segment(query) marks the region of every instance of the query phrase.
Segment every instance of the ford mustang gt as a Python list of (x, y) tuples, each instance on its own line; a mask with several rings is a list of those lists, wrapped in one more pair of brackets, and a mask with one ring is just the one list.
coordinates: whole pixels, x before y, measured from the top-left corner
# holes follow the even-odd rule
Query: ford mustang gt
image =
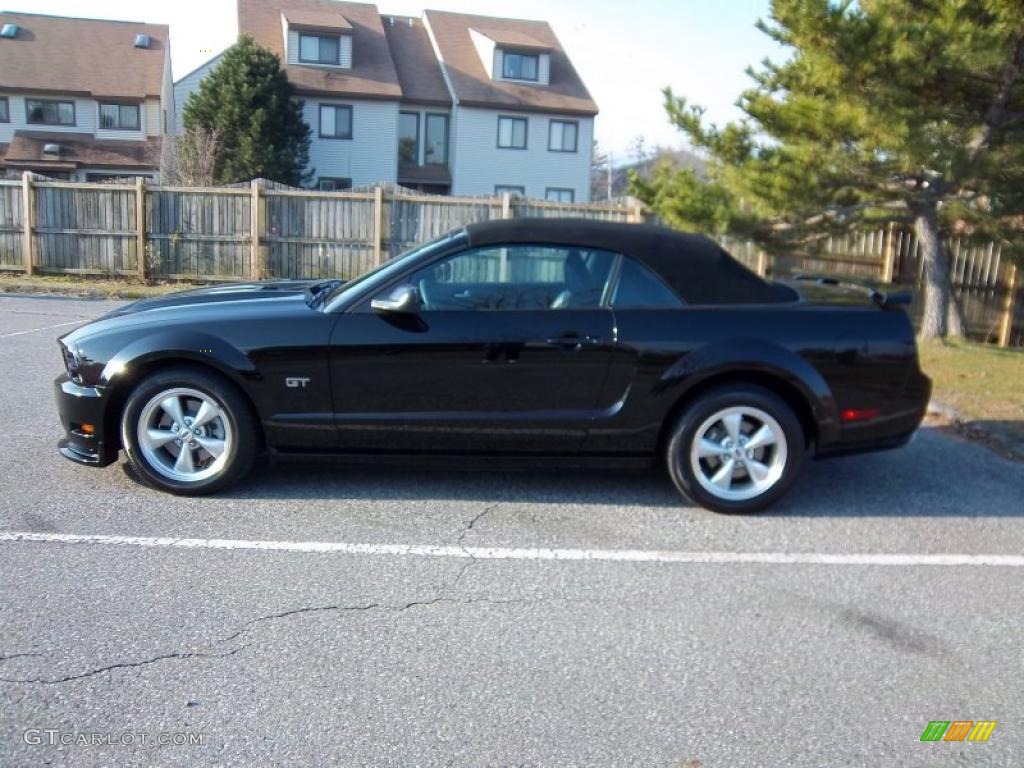
[(786, 493), (805, 459), (892, 448), (908, 443), (923, 418), (932, 383), (919, 369), (913, 328), (904, 309), (907, 298), (822, 278), (770, 283), (747, 269), (709, 239), (649, 226), (573, 220), (520, 219), (473, 224), (408, 252), (351, 281), (270, 281), (207, 287), (131, 303), (67, 334), (59, 342), (66, 371), (55, 381), (58, 410), (66, 433), (59, 451), (74, 462), (98, 467), (113, 463), (122, 449), (142, 481), (175, 494), (210, 494), (243, 478), (261, 453), (275, 458), (328, 455), (364, 461), (574, 463), (611, 467), (663, 465), (682, 494), (721, 513), (760, 510)]

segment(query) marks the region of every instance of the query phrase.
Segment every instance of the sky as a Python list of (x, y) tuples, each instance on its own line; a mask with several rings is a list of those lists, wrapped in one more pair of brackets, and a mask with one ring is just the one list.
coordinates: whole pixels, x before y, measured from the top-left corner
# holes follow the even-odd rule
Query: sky
[[(734, 100), (750, 82), (744, 71), (767, 57), (782, 59), (780, 48), (754, 27), (756, 20), (767, 16), (769, 0), (519, 0), (513, 5), (486, 0), (426, 0), (382, 0), (376, 4), (382, 14), (420, 15), (424, 7), (478, 14), (548, 20), (600, 108), (595, 131), (600, 147), (611, 151), (616, 164), (630, 160), (636, 136), (643, 136), (646, 146), (685, 147), (681, 134), (667, 122), (660, 90), (667, 85), (696, 104), (706, 106), (708, 119), (719, 123), (739, 116)], [(237, 35), (236, 0), (1, 0), (4, 10), (169, 24), (174, 78), (180, 78), (231, 44)]]

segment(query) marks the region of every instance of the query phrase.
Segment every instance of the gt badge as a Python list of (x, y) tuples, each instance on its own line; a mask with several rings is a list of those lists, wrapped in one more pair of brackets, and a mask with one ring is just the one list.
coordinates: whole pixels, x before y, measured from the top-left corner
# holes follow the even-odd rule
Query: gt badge
[(311, 378), (303, 377), (287, 377), (285, 380), (286, 387), (291, 388), (305, 388), (309, 382)]

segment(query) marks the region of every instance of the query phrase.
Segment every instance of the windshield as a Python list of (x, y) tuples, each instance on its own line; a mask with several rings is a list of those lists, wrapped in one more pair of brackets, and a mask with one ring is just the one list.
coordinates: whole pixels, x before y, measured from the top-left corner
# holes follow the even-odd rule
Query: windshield
[(326, 298), (323, 305), (328, 306), (336, 299), (354, 292), (362, 293), (364, 289), (371, 292), (373, 287), (385, 284), (395, 275), (413, 262), (436, 252), (446, 250), (465, 231), (460, 229), (451, 231), (435, 239), (415, 247), (361, 275), (334, 288)]

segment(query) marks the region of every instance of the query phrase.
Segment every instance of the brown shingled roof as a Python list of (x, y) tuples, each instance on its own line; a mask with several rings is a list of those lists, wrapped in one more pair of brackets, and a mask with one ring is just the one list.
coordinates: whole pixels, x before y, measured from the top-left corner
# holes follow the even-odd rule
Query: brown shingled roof
[(346, 32), (351, 30), (351, 26), (341, 13), (335, 10), (331, 11), (299, 9), (290, 8), (284, 14), (290, 26), (319, 29), (335, 29)]
[(551, 46), (519, 30), (500, 27), (496, 28), (481, 25), (473, 28), (478, 32), (491, 40), (497, 45), (522, 50), (551, 51)]
[[(284, 65), (289, 79), (300, 93), (309, 94), (343, 95), (367, 98), (399, 99), (401, 90), (376, 6), (371, 4), (340, 2), (332, 0), (238, 0), (239, 33), (251, 36), (260, 44), (278, 55)], [(341, 14), (351, 27), (353, 58), (351, 69), (286, 64), (281, 14), (288, 18), (296, 12), (328, 15)]]
[[(161, 143), (159, 138), (151, 137), (145, 141), (113, 140), (100, 140), (89, 134), (62, 132), (17, 131), (7, 148), (4, 163), (9, 166), (47, 167), (73, 168), (81, 166), (98, 166), (153, 169), (158, 167)], [(61, 150), (58, 156), (45, 154), (42, 149), (48, 143), (58, 144)]]
[(398, 76), (404, 101), (451, 107), (451, 98), (426, 30), (421, 20), (411, 17), (385, 16), (383, 20), (385, 33)]
[[(21, 28), (14, 39), (0, 38), (0, 88), (5, 90), (52, 91), (98, 96), (139, 98), (160, 95), (169, 35), (168, 27), (164, 25), (60, 17), (21, 13), (1, 12), (0, 24), (14, 23)], [(146, 49), (133, 47), (137, 34), (149, 34), (152, 44)]]
[[(508, 19), (426, 10), (424, 15), (440, 50), (448, 76), (452, 84), (458, 105), (593, 115), (599, 110), (547, 22)], [(490, 79), (470, 35), (470, 28), (485, 34), (520, 40), (527, 39), (551, 49), (550, 82), (548, 86), (520, 84)]]

